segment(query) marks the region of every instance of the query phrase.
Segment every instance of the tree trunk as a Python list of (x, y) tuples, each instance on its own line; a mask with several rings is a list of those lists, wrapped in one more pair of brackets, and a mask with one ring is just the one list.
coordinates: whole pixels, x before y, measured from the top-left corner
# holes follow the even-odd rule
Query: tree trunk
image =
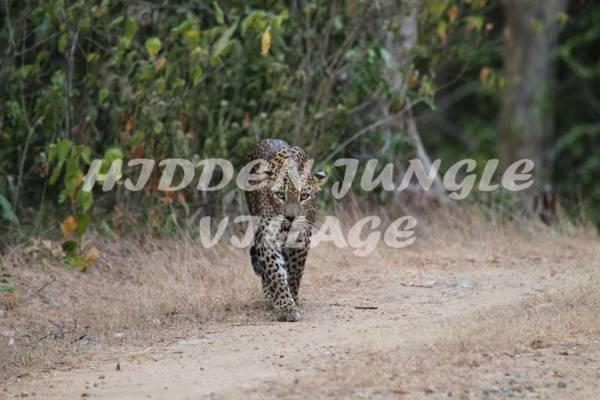
[[(420, 5), (420, 0), (408, 0), (399, 3), (393, 0), (381, 1), (380, 19), (378, 22), (381, 27), (385, 26), (384, 20), (391, 17), (398, 22), (399, 30), (395, 31), (381, 29), (384, 44), (389, 55), (383, 74), (391, 91), (405, 97), (407, 90), (405, 80), (402, 74), (402, 69), (407, 67), (413, 61), (410, 52), (417, 44), (418, 34), (418, 9)], [(426, 171), (431, 169), (432, 163), (421, 139), (416, 121), (410, 108), (406, 113), (390, 122), (383, 132), (384, 135), (391, 135), (393, 131), (405, 132), (415, 147), (415, 155), (423, 164)], [(446, 193), (438, 175), (436, 175), (432, 188), (432, 194), (446, 200)], [(378, 112), (383, 120), (389, 117), (389, 105), (384, 99), (378, 99)]]
[(554, 121), (550, 92), (555, 75), (553, 54), (559, 30), (558, 14), (566, 8), (566, 0), (505, 0), (506, 15), (504, 68), (505, 80), (498, 133), (498, 140), (501, 163), (505, 167), (518, 159), (529, 158), (535, 162), (534, 176), (537, 183), (549, 182), (551, 171), (551, 161), (548, 150), (549, 142), (553, 135)]

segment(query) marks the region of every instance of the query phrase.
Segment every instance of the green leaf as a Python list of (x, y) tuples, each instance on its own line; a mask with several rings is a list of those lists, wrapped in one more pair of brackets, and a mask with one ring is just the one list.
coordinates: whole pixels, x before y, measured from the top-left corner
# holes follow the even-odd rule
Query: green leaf
[(468, 26), (472, 26), (473, 27), (480, 33), (483, 26), (484, 21), (482, 16), (476, 15), (472, 15), (474, 16), (469, 16), (464, 19)]
[(334, 26), (337, 32), (338, 31), (342, 31), (344, 27), (344, 25), (342, 17), (339, 15), (337, 15), (334, 19)]
[(563, 12), (559, 12), (556, 17), (556, 18), (559, 23), (561, 28), (569, 21), (569, 16), (567, 13)]
[(77, 253), (77, 248), (78, 246), (76, 241), (74, 240), (67, 240), (69, 241), (65, 241), (62, 245), (62, 248), (66, 255), (72, 257), (76, 255)]
[(16, 291), (16, 288), (11, 286), (5, 285), (0, 285), (0, 292), (12, 292)]
[(151, 80), (153, 77), (155, 72), (155, 68), (150, 64), (149, 64), (142, 68), (142, 70), (139, 75), (139, 79), (140, 81)]
[[(88, 214), (85, 214), (78, 216), (76, 220), (77, 224), (76, 232), (78, 237), (81, 237), (87, 228), (91, 223), (92, 221), (91, 216), (87, 215)], [(83, 192), (84, 193), (90, 193), (88, 192)], [(82, 193), (82, 192), (81, 190), (80, 193)]]
[(93, 204), (93, 200), (94, 201), (92, 192), (90, 191), (79, 190), (77, 194), (76, 201), (77, 206), (81, 209), (81, 211), (85, 213), (86, 212), (90, 209)]
[(97, 229), (100, 234), (106, 237), (111, 237), (111, 239), (114, 235), (114, 234), (108, 223), (105, 221), (103, 221), (98, 224), (96, 229)]
[(67, 190), (65, 189), (64, 189), (59, 193), (58, 202), (60, 204), (61, 204), (65, 202), (68, 196)]
[[(123, 153), (121, 149), (117, 147), (113, 147), (105, 151), (101, 168), (100, 173), (104, 174), (108, 173), (110, 169), (113, 162), (117, 160), (123, 160)], [(121, 178), (121, 174), (120, 171), (117, 175), (117, 180)], [(104, 182), (100, 178), (99, 181)]]
[(194, 21), (190, 19), (183, 22), (179, 25), (171, 30), (172, 32), (177, 34), (181, 34), (191, 29), (194, 23)]
[(248, 16), (243, 19), (241, 26), (241, 33), (244, 38), (248, 30), (255, 31), (263, 31), (266, 26), (266, 20), (264, 11), (258, 10), (256, 11), (252, 11)]
[(80, 271), (84, 271), (85, 269), (85, 257), (82, 255), (75, 253), (70, 253), (72, 254), (68, 254), (65, 258), (66, 263), (70, 266)]
[(0, 194), (0, 205), (1, 215), (2, 219), (6, 220), (12, 223), (18, 224), (18, 219), (16, 215), (13, 210), (11, 205), (4, 195)]
[(91, 149), (87, 146), (79, 146), (80, 150), (80, 152), (79, 154), (81, 158), (86, 164), (90, 164), (91, 162)]
[(36, 64), (38, 64), (38, 65), (45, 61), (49, 58), (49, 52), (45, 50), (43, 50), (39, 52), (36, 57)]
[(27, 79), (32, 70), (32, 65), (28, 64), (24, 65), (18, 70), (18, 72), (22, 79)]
[(229, 44), (230, 39), (237, 27), (238, 21), (236, 20), (218, 39), (213, 46), (212, 51), (212, 59), (218, 59), (223, 52)]
[(49, 149), (49, 162), (53, 162), (54, 159), (58, 159), (51, 176), (49, 182), (52, 186), (56, 183), (61, 173), (64, 163), (69, 151), (73, 145), (71, 141), (66, 139), (62, 139), (56, 143), (51, 145)]
[(122, 38), (123, 39), (123, 43), (127, 49), (130, 45), (138, 29), (137, 23), (136, 22), (133, 17), (131, 17), (131, 16), (127, 18), (124, 35)]
[(109, 161), (107, 162), (111, 163), (116, 160), (122, 159), (123, 157), (123, 153), (121, 149), (117, 147), (114, 147), (107, 150), (106, 151), (104, 155), (104, 160)]
[(151, 57), (153, 57), (161, 50), (162, 46), (162, 44), (159, 38), (154, 37), (146, 40), (145, 45), (145, 47)]
[(83, 178), (83, 172), (79, 168), (79, 163), (77, 162), (77, 158), (69, 158), (66, 163), (65, 168), (65, 177), (64, 182), (66, 191), (69, 196), (73, 199), (75, 198), (75, 192), (81, 183), (81, 181)]
[(107, 88), (103, 88), (99, 91), (98, 98), (99, 103), (103, 103), (108, 97), (109, 95), (109, 91)]
[(153, 132), (154, 130), (155, 134), (160, 135), (163, 131), (164, 127), (163, 123), (159, 121), (155, 121), (153, 125)]
[(67, 45), (68, 39), (68, 35), (65, 33), (63, 33), (60, 37), (58, 43), (58, 48), (61, 53), (64, 53)]
[(121, 15), (116, 18), (109, 24), (108, 28), (110, 29), (122, 23), (123, 22), (125, 17)]
[(100, 55), (98, 53), (94, 52), (87, 54), (87, 62), (90, 64), (96, 61), (100, 58)]
[(199, 83), (203, 75), (203, 71), (202, 67), (198, 66), (197, 65), (194, 69), (192, 81), (192, 83), (194, 86)]
[(144, 132), (140, 131), (136, 131), (129, 139), (127, 145), (131, 147), (134, 147), (138, 145), (144, 138)]
[(183, 39), (184, 39), (184, 44), (185, 44), (187, 48), (197, 47), (198, 43), (199, 44), (201, 33), (198, 29), (194, 28), (191, 29), (185, 32)]
[(222, 9), (221, 9), (216, 1), (213, 1), (213, 6), (215, 14), (215, 17), (218, 24), (224, 24), (224, 15)]

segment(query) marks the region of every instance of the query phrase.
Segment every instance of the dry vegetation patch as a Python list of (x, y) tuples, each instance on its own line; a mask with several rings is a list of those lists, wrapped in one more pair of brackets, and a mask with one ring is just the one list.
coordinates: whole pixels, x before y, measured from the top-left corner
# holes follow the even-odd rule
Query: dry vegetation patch
[[(250, 267), (246, 251), (223, 247), (207, 250), (185, 236), (177, 240), (158, 240), (142, 237), (137, 239), (106, 240), (94, 238), (100, 254), (95, 266), (82, 274), (64, 267), (51, 251), (26, 244), (12, 249), (0, 259), (4, 268), (13, 275), (11, 284), (17, 287), (16, 293), (0, 293), (0, 375), (5, 379), (41, 370), (73, 368), (87, 359), (107, 357), (122, 347), (142, 349), (152, 344), (168, 343), (216, 323), (271, 323), (269, 312), (264, 309), (259, 284)], [(571, 226), (558, 231), (523, 225), (484, 224), (475, 219), (467, 226), (458, 224), (457, 218), (439, 218), (440, 223), (424, 225), (415, 246), (400, 250), (380, 248), (370, 257), (361, 258), (327, 244), (311, 251), (303, 292), (313, 313), (327, 313), (335, 318), (339, 300), (355, 290), (365, 294), (364, 299), (377, 288), (386, 285), (410, 285), (426, 282), (431, 271), (435, 271), (437, 281), (429, 291), (445, 286), (445, 274), (459, 271), (477, 274), (478, 270), (493, 268), (542, 268), (552, 275), (553, 268), (576, 271), (598, 262), (597, 235)], [(461, 366), (466, 372), (486, 354), (500, 354), (534, 346), (540, 341), (540, 347), (570, 335), (587, 339), (598, 333), (597, 319), (590, 322), (590, 315), (598, 315), (597, 281), (567, 283), (575, 291), (542, 296), (531, 303), (500, 309), (448, 323), (442, 330), (418, 335), (428, 357), (394, 359), (395, 354), (364, 354), (370, 372), (351, 369), (338, 375), (351, 382), (347, 387), (378, 385), (379, 378), (391, 375), (403, 376), (417, 370), (439, 371), (440, 377), (449, 365)], [(413, 373), (424, 380), (414, 384), (419, 385), (436, 375)], [(396, 371), (387, 367), (394, 364), (407, 367)]]
[[(468, 399), (517, 397), (522, 398), (595, 398), (595, 383), (600, 376), (595, 366), (600, 362), (600, 272), (600, 250), (594, 246), (597, 241), (558, 239), (540, 240), (513, 248), (513, 268), (521, 268), (532, 260), (531, 268), (545, 270), (554, 280), (559, 275), (565, 278), (556, 288), (538, 294), (523, 301), (504, 299), (505, 305), (485, 307), (474, 312), (465, 304), (463, 316), (443, 318), (437, 323), (416, 321), (413, 330), (408, 331), (394, 350), (373, 348), (354, 353), (350, 359), (334, 362), (318, 373), (303, 377), (292, 384), (266, 391), (273, 397), (300, 398), (311, 392), (315, 397), (357, 398), (437, 398), (442, 397)], [(461, 262), (461, 257), (444, 250), (445, 257)], [(462, 256), (477, 254), (462, 246)], [(429, 257), (439, 257), (439, 251), (433, 251)], [(511, 257), (504, 254), (504, 263)], [(544, 251), (536, 252), (541, 247)]]
[(260, 299), (256, 281), (241, 250), (234, 252), (224, 247), (207, 251), (195, 243), (184, 239), (164, 241), (142, 239), (134, 241), (100, 241), (101, 257), (94, 268), (82, 274), (62, 266), (55, 259), (31, 250), (27, 244), (2, 258), (2, 263), (12, 276), (11, 284), (18, 289), (13, 293), (1, 293), (0, 328), (1, 373), (5, 376), (24, 373), (29, 367), (53, 367), (68, 361), (69, 356), (80, 356), (93, 348), (97, 351), (111, 345), (125, 343), (142, 346), (165, 336), (184, 336), (199, 325), (217, 321), (241, 321), (260, 316), (260, 311), (253, 303)]

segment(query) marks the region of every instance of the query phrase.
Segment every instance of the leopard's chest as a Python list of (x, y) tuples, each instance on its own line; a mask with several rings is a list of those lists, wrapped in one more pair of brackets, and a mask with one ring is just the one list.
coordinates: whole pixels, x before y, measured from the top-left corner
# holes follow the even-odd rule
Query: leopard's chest
[(277, 239), (279, 243), (282, 248), (303, 248), (309, 245), (310, 236), (310, 232), (305, 228), (297, 227), (286, 224), (281, 226), (279, 231), (277, 234)]

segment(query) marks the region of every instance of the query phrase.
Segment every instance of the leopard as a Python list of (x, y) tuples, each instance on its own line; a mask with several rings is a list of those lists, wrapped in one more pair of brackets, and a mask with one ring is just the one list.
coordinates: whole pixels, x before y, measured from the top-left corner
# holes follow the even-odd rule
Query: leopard
[(290, 146), (286, 141), (275, 139), (264, 139), (255, 144), (245, 159), (245, 165), (249, 166), (253, 163), (249, 176), (257, 187), (252, 190), (246, 190), (245, 197), (249, 213), (256, 221), (253, 243), (250, 248), (250, 260), (253, 270), (261, 279), (263, 293), (267, 306), (272, 309), (276, 320), (292, 322), (299, 321), (303, 314), (299, 304), (299, 291), (310, 246), (312, 233), (315, 226), (319, 201), (319, 194), (328, 175), (322, 170), (311, 174), (312, 160), (308, 159), (304, 150), (297, 146)]

